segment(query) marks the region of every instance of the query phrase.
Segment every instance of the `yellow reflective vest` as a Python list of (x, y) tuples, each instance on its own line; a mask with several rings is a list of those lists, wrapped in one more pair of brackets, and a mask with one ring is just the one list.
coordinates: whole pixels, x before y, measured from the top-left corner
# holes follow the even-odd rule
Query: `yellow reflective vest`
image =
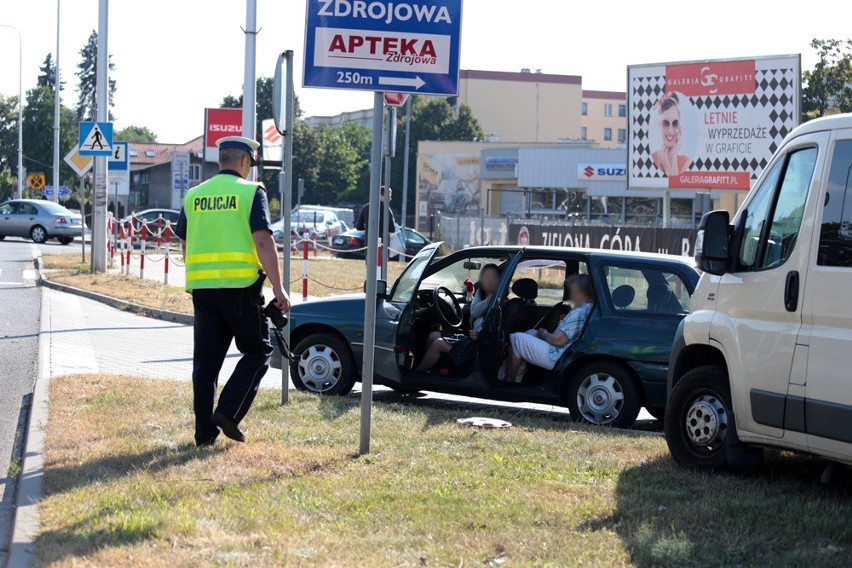
[(250, 226), (251, 208), (258, 185), (229, 174), (219, 174), (190, 190), (185, 196), (184, 209), (187, 221), (186, 242), (186, 290), (217, 288), (245, 288), (255, 282), (261, 268)]

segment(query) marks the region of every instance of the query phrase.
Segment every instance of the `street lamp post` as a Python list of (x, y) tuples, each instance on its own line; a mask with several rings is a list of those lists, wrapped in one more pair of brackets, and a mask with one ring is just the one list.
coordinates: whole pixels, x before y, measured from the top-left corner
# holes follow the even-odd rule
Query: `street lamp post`
[(56, 27), (56, 43), (54, 99), (53, 162), (53, 201), (58, 203), (59, 195), (59, 191), (60, 143), (60, 75), (59, 58), (60, 54), (59, 50), (60, 44), (60, 0), (57, 0), (56, 5), (57, 14)]
[(8, 24), (0, 24), (0, 27), (8, 28), (14, 31), (18, 36), (19, 48), (19, 81), (18, 138), (18, 187), (14, 198), (22, 198), (23, 178), (23, 155), (22, 142), (23, 138), (22, 133), (23, 99), (22, 76), (22, 40), (20, 32), (16, 27)]

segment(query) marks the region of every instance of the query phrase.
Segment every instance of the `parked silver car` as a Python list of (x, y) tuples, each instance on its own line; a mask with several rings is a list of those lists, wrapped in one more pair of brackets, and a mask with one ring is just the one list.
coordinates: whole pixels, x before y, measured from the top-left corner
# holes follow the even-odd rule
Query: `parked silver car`
[(0, 206), (0, 241), (8, 236), (28, 237), (37, 243), (42, 243), (51, 238), (57, 238), (61, 244), (66, 245), (71, 243), (75, 237), (80, 236), (81, 232), (82, 216), (78, 213), (74, 213), (63, 206), (49, 201), (26, 199), (18, 199), (4, 202)]

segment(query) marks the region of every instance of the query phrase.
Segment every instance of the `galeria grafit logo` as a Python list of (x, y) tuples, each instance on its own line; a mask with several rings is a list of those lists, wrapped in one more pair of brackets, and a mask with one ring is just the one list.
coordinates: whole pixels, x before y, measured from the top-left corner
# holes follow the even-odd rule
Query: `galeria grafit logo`
[(710, 66), (705, 66), (701, 68), (701, 85), (705, 87), (714, 87), (709, 89), (710, 94), (716, 94), (719, 88), (715, 87), (718, 78), (718, 74), (714, 73), (710, 73)]
[(584, 169), (584, 174), (586, 177), (590, 177), (594, 176), (595, 172), (595, 169), (590, 165)]

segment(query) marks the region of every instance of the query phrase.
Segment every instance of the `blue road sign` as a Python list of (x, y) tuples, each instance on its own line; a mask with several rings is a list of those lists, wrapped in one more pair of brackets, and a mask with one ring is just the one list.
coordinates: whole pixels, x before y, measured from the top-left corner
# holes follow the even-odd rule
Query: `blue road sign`
[(451, 96), (458, 95), (458, 87), (462, 0), (373, 0), (369, 2), (354, 0), (307, 0), (304, 86), (336, 89), (401, 92)]
[(128, 142), (114, 142), (112, 145), (112, 151), (108, 163), (108, 168), (110, 172), (117, 171), (125, 171), (129, 170)]
[(112, 123), (106, 122), (81, 122), (79, 126), (79, 154), (85, 156), (109, 156), (112, 154), (113, 132), (113, 127)]
[[(70, 195), (74, 192), (66, 186), (59, 186), (59, 197), (65, 197)], [(43, 192), (44, 197), (49, 198), (53, 197), (53, 185), (48, 185), (44, 187)]]

